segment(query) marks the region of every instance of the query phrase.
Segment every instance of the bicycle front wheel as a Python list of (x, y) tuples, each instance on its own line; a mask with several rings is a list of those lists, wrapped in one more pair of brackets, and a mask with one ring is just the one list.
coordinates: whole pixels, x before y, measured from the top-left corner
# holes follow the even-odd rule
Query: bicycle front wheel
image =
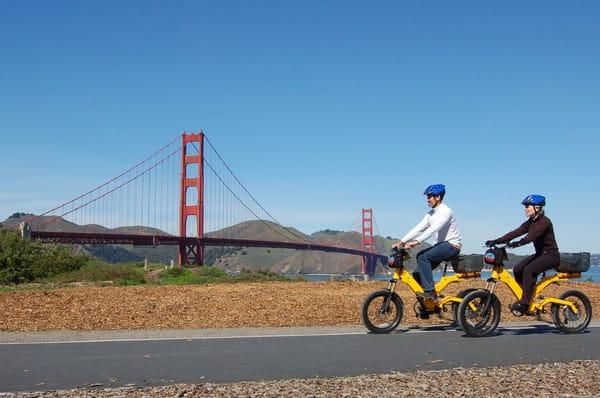
[(498, 325), (500, 320), (501, 312), (500, 303), (496, 295), (486, 290), (476, 290), (466, 295), (459, 305), (457, 313), (460, 327), (469, 337), (484, 337), (489, 335), (494, 332)]
[(361, 318), (364, 325), (369, 331), (376, 334), (387, 333), (391, 332), (400, 324), (403, 314), (403, 303), (400, 297), (395, 293), (385, 290), (381, 290), (373, 293), (366, 298), (362, 305), (361, 312)]

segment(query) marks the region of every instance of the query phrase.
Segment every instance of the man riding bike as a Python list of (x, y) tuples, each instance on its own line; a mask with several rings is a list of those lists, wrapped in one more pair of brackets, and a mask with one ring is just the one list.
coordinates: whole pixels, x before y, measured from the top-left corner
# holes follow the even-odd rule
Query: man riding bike
[[(521, 286), (523, 290), (522, 298), (508, 307), (512, 310), (523, 314), (528, 311), (531, 301), (536, 281), (539, 274), (558, 265), (560, 261), (560, 255), (554, 232), (552, 223), (549, 218), (544, 215), (545, 197), (541, 195), (533, 194), (528, 196), (521, 202), (525, 207), (525, 214), (528, 219), (521, 226), (497, 239), (485, 241), (486, 246), (497, 244), (507, 243), (509, 247), (518, 247), (533, 242), (536, 253), (523, 260), (512, 269), (515, 279)], [(526, 236), (515, 242), (509, 243), (513, 239), (525, 234)]]
[(461, 245), (461, 238), (456, 219), (451, 208), (442, 203), (446, 192), (444, 184), (437, 184), (427, 187), (423, 194), (427, 196), (427, 202), (431, 210), (427, 212), (423, 219), (398, 242), (393, 245), (394, 247), (410, 249), (420, 244), (433, 235), (433, 246), (417, 253), (417, 262), (420, 279), (424, 292), (416, 294), (424, 299), (437, 299), (434, 284), (432, 270), (442, 262), (455, 257), (460, 253)]

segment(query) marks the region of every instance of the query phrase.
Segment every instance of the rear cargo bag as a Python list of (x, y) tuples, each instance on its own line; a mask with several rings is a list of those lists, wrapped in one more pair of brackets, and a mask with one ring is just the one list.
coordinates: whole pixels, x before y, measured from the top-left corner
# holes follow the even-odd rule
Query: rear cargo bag
[(560, 253), (560, 263), (558, 267), (556, 267), (557, 272), (570, 273), (579, 273), (588, 271), (590, 267), (590, 258), (591, 256), (589, 252), (581, 252), (579, 253)]
[(483, 257), (485, 256), (478, 254), (473, 254), (471, 255), (462, 255), (452, 261), (452, 266), (455, 273), (480, 272), (483, 268), (484, 264)]

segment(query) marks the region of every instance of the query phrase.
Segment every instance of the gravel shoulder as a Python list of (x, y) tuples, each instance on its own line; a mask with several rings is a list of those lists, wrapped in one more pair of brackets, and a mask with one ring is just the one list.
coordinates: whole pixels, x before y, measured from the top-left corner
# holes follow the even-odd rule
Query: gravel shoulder
[(196, 384), (175, 384), (157, 387), (142, 387), (130, 386), (122, 388), (104, 388), (100, 387), (68, 390), (24, 393), (0, 393), (0, 397), (5, 398), (42, 397), (46, 398), (97, 397), (250, 397), (419, 397), (427, 396), (436, 397), (593, 397), (600, 397), (600, 384), (595, 376), (600, 374), (600, 361), (583, 360), (566, 363), (550, 363), (535, 365), (519, 365), (507, 367), (472, 368), (460, 368), (436, 371), (421, 371), (322, 379), (299, 379), (221, 384), (200, 383)]

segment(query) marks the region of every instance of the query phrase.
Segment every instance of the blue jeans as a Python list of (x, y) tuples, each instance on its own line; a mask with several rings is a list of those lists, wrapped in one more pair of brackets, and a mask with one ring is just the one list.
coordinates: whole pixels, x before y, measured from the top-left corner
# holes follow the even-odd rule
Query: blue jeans
[(437, 244), (427, 249), (420, 251), (417, 255), (417, 264), (422, 286), (425, 291), (433, 291), (435, 288), (433, 278), (432, 270), (438, 266), (442, 262), (452, 258), (458, 255), (460, 251), (449, 243), (445, 241)]

